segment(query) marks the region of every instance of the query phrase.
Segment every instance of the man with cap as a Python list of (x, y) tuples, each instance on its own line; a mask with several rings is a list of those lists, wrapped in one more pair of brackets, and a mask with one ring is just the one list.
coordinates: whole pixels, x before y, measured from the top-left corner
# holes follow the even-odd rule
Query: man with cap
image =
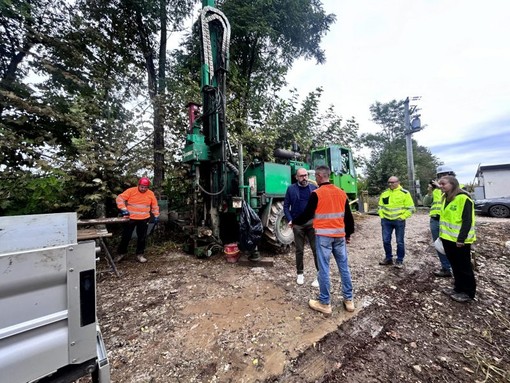
[(159, 221), (159, 208), (157, 200), (153, 192), (149, 190), (150, 180), (143, 176), (139, 181), (137, 187), (132, 187), (126, 190), (116, 198), (116, 204), (123, 217), (130, 218), (123, 231), (122, 238), (117, 251), (118, 255), (114, 260), (118, 262), (126, 255), (130, 239), (135, 228), (137, 236), (136, 258), (141, 263), (148, 262), (144, 255), (148, 224), (152, 214), (154, 217), (154, 225)]
[[(431, 186), (434, 188), (432, 192), (432, 202), (429, 214), (430, 218), (430, 223), (429, 225), (433, 241), (435, 241), (439, 237), (440, 219), (440, 213), (442, 205), (443, 195), (437, 180), (438, 180), (444, 176), (449, 176), (447, 175), (455, 176), (453, 169), (445, 165), (437, 166), (436, 173), (437, 179), (431, 181)], [(436, 277), (452, 277), (451, 266), (446, 255), (436, 251), (438, 257), (441, 265), (441, 269), (433, 272)]]

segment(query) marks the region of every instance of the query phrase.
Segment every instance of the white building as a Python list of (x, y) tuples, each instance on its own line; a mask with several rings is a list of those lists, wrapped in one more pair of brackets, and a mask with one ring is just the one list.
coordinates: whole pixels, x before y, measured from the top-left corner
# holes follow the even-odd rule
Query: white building
[(475, 177), (479, 180), (475, 184), (475, 199), (483, 199), (510, 196), (510, 164), (501, 164), (497, 165), (479, 166)]

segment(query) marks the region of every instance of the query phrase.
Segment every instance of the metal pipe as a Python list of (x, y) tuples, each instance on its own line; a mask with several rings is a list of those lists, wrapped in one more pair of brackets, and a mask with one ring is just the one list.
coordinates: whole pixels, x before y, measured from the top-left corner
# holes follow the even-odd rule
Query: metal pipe
[(238, 152), (239, 160), (239, 183), (240, 195), (243, 201), (244, 201), (244, 172), (243, 151), (243, 144), (239, 142), (238, 148), (239, 154)]
[(407, 97), (404, 103), (404, 118), (406, 141), (407, 164), (408, 168), (409, 190), (415, 204), (417, 204), (416, 197), (415, 183), (414, 166), (413, 148), (412, 141), (412, 131), (410, 122), (409, 103), (409, 97)]

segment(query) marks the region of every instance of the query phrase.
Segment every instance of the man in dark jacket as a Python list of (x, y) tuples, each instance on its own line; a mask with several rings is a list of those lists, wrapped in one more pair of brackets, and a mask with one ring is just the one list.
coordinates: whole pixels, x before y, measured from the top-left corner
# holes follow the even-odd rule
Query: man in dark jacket
[[(304, 210), (311, 194), (318, 187), (309, 182), (308, 175), (308, 170), (301, 168), (296, 171), (296, 178), (297, 182), (289, 186), (287, 190), (284, 202), (284, 213), (288, 222), (294, 233), (296, 266), (297, 272), (297, 284), (302, 285), (304, 282), (304, 266), (303, 257), (304, 253), (305, 237), (308, 238), (309, 243), (313, 253), (315, 266), (318, 272), (318, 268), (315, 245), (315, 233), (312, 224), (311, 218), (306, 222), (300, 225), (293, 224), (293, 219), (299, 216)], [(316, 274), (312, 285), (314, 288), (319, 286)]]

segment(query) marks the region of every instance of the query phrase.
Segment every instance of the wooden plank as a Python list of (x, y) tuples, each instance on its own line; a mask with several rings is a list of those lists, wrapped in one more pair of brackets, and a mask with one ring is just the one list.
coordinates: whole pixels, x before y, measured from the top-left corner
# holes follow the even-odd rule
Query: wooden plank
[(125, 223), (129, 222), (129, 218), (127, 217), (112, 217), (110, 218), (98, 218), (94, 219), (78, 220), (77, 223), (79, 226), (92, 225), (106, 224), (119, 223)]
[(253, 261), (249, 260), (247, 256), (243, 254), (239, 259), (237, 263), (238, 264), (242, 266), (257, 267), (273, 267), (274, 265), (274, 258), (272, 257), (261, 257), (259, 261)]
[(77, 237), (78, 241), (83, 240), (92, 239), (96, 239), (106, 237), (111, 237), (113, 233), (109, 233), (107, 230), (101, 229), (79, 229), (77, 232)]

